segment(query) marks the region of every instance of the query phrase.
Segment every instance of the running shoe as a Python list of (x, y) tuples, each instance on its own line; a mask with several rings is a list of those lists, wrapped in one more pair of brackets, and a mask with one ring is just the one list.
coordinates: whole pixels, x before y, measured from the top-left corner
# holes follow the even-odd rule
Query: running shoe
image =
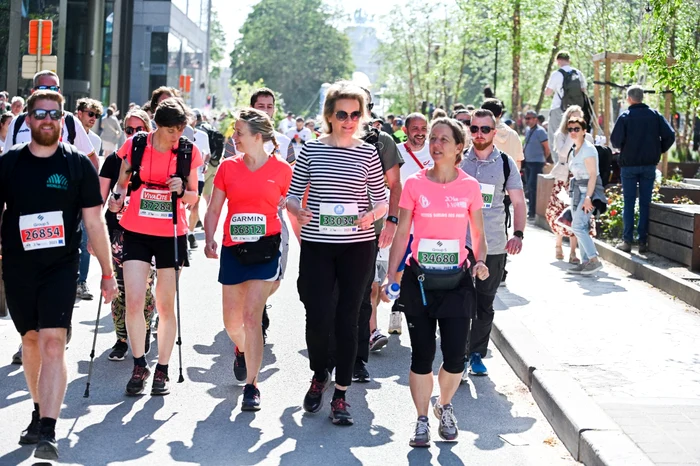
[(472, 353), (470, 356), (469, 365), (471, 374), (477, 376), (484, 376), (488, 375), (487, 369), (483, 363), (481, 355), (478, 353)]
[(260, 391), (252, 384), (246, 384), (244, 388), (243, 395), (241, 410), (244, 411), (260, 411)]
[(142, 394), (144, 390), (146, 381), (150, 375), (150, 372), (148, 368), (135, 365), (133, 369), (131, 378), (127, 384), (126, 389), (126, 394), (130, 396), (134, 396)]
[(76, 293), (77, 297), (83, 300), (92, 300), (94, 297), (90, 292), (86, 282), (81, 282), (77, 284), (77, 291)]
[(239, 381), (245, 381), (247, 378), (247, 370), (245, 358), (244, 353), (239, 352), (237, 345), (234, 351), (234, 361), (233, 370), (235, 378)]
[(188, 237), (189, 245), (190, 249), (196, 249), (198, 248), (198, 244), (196, 238), (194, 234), (189, 234)]
[(355, 363), (353, 373), (353, 377), (352, 381), (358, 383), (366, 383), (370, 382), (370, 375), (363, 361), (358, 359)]
[(154, 375), (154, 379), (152, 385), (151, 396), (161, 396), (170, 394), (169, 385), (170, 379), (166, 373), (156, 368)]
[(603, 269), (603, 264), (598, 260), (594, 260), (596, 261), (591, 260), (585, 264), (583, 268), (580, 273), (580, 274), (585, 276), (593, 274)]
[(337, 398), (331, 401), (331, 412), (329, 417), (334, 425), (345, 426), (350, 426), (354, 424), (353, 418), (347, 410), (350, 406), (345, 399), (341, 398)]
[(395, 334), (400, 335), (402, 332), (402, 313), (397, 311), (392, 311), (390, 317), (390, 321), (388, 329), (388, 334)]
[(647, 243), (646, 242), (642, 243), (640, 241), (638, 248), (638, 252), (641, 254), (645, 254), (649, 252), (649, 248)]
[(15, 364), (22, 365), (22, 344), (20, 344), (17, 352), (13, 355), (12, 360), (12, 364)]
[(34, 457), (36, 458), (48, 460), (58, 460), (58, 450), (57, 443), (55, 437), (55, 433), (42, 433), (38, 442), (37, 446), (35, 450)]
[(330, 373), (326, 370), (325, 375), (325, 381), (320, 381), (314, 377), (311, 381), (311, 385), (304, 398), (303, 407), (305, 411), (312, 413), (318, 412), (322, 406), (324, 392), (327, 390), (331, 383)]
[(151, 332), (150, 328), (148, 329), (147, 330), (145, 340), (145, 344), (144, 355), (146, 355), (149, 353), (151, 345)]
[(388, 342), (389, 339), (386, 335), (382, 334), (381, 329), (375, 329), (372, 333), (369, 343), (369, 347), (370, 351), (377, 351), (384, 347)]
[(30, 423), (27, 427), (22, 433), (19, 440), (19, 444), (25, 445), (30, 444), (37, 444), (40, 439), (40, 418), (38, 412), (33, 410), (32, 415), (32, 419)]
[(566, 271), (567, 274), (578, 275), (580, 275), (584, 268), (586, 264), (582, 263), (579, 263), (579, 264), (572, 267)]
[(128, 345), (126, 341), (117, 340), (111, 352), (107, 358), (111, 361), (121, 361), (125, 360), (126, 355), (128, 351)]
[(430, 430), (429, 421), (427, 416), (419, 416), (415, 425), (415, 430), (409, 442), (409, 446), (422, 448), (430, 446)]
[(457, 421), (454, 415), (452, 404), (439, 405), (441, 404), (435, 402), (434, 409), (434, 415), (440, 420), (438, 431), (439, 436), (446, 441), (455, 441), (458, 436), (458, 432)]

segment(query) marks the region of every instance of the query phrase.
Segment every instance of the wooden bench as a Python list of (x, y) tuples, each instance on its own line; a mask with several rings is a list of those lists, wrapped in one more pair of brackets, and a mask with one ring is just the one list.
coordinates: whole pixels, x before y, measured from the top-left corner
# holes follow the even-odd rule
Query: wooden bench
[(700, 270), (700, 205), (680, 205), (651, 203), (650, 208), (650, 214), (648, 243), (650, 251), (686, 265), (692, 270)]

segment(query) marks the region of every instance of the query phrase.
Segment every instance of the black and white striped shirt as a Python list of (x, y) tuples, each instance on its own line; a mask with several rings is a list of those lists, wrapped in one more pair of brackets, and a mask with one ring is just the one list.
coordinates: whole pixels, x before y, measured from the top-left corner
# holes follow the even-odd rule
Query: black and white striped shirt
[(374, 205), (387, 201), (384, 187), (382, 166), (375, 147), (366, 143), (354, 148), (341, 148), (330, 146), (318, 140), (313, 140), (306, 143), (300, 153), (296, 163), (288, 196), (302, 199), (307, 186), (310, 186), (307, 208), (313, 212), (313, 220), (302, 228), (301, 237), (305, 241), (332, 243), (349, 243), (366, 241), (375, 239), (374, 229), (350, 231), (342, 234), (335, 234), (319, 231), (319, 225), (321, 205), (324, 204), (326, 209), (333, 206), (336, 214), (343, 214), (343, 208), (337, 205), (356, 204), (359, 215), (369, 210), (368, 192)]

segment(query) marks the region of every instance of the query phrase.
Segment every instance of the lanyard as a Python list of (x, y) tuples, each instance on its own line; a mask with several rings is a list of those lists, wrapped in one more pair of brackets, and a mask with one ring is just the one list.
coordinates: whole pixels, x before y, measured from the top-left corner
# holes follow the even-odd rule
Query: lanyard
[(424, 168), (424, 163), (423, 165), (414, 153), (411, 148), (410, 149), (406, 143), (404, 143), (404, 147), (409, 155), (411, 156), (418, 166), (420, 169)]

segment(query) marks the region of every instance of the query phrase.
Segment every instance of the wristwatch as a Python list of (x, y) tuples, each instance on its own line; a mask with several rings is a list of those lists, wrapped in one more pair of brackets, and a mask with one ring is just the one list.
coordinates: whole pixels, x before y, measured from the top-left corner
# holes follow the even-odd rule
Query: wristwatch
[(386, 222), (392, 222), (390, 223), (398, 224), (399, 220), (396, 216), (388, 216), (386, 220), (388, 221)]
[(513, 236), (520, 238), (522, 240), (524, 239), (524, 235), (522, 231), (518, 230), (516, 231), (514, 231)]

